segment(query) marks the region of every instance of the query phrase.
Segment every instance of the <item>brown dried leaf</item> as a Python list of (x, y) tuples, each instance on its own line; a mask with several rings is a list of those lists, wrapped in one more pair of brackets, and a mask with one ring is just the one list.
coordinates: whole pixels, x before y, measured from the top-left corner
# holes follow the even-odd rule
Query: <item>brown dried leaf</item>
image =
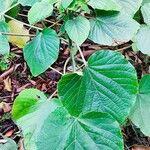
[(3, 104), (3, 109), (5, 113), (8, 112), (12, 111), (11, 110), (11, 104), (9, 103), (2, 102)]
[(8, 76), (4, 81), (4, 89), (10, 92), (12, 91), (12, 87), (11, 80)]
[(13, 135), (14, 131), (15, 130), (9, 130), (9, 131), (5, 133), (6, 138), (7, 137), (11, 137)]
[(136, 145), (130, 150), (150, 150), (150, 147), (148, 147), (141, 145)]

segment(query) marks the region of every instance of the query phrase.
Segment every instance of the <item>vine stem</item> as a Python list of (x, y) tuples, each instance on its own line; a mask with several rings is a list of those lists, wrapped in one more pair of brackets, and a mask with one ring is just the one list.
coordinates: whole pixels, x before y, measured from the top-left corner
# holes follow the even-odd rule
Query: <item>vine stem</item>
[(68, 38), (69, 40), (69, 44), (70, 56), (72, 60), (72, 64), (73, 72), (76, 72), (76, 64), (73, 52), (72, 51), (72, 42), (70, 38)]
[(53, 94), (52, 92), (52, 94), (48, 99), (49, 102), (57, 92), (57, 90), (55, 90)]
[(70, 58), (69, 56), (65, 62), (63, 70), (63, 73), (66, 74), (66, 72), (67, 66), (70, 60)]
[(63, 73), (62, 73), (56, 69), (52, 67), (49, 68), (61, 75), (63, 75)]
[(73, 72), (76, 72), (76, 64), (73, 53), (71, 52), (70, 56), (71, 55), (72, 62)]
[(77, 45), (77, 47), (81, 56), (82, 59), (85, 66), (87, 66), (87, 63), (84, 56), (82, 51), (80, 47), (80, 46)]
[(19, 3), (17, 3), (13, 5), (4, 11), (5, 12), (0, 13), (0, 16), (4, 15), (4, 14), (13, 8), (19, 5)]
[(31, 25), (18, 20), (10, 16), (5, 14), (4, 16), (9, 19), (14, 20), (27, 26), (31, 28), (32, 28), (42, 31), (40, 30), (44, 30), (42, 28)]

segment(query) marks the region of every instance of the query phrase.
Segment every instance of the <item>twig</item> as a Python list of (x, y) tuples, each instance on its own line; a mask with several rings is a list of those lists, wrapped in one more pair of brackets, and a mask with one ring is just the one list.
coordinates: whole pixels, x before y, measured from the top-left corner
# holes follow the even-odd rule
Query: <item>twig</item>
[(132, 47), (132, 45), (130, 45), (116, 50), (117, 51), (123, 51)]
[(4, 80), (2, 79), (6, 77), (14, 71), (21, 65), (19, 64), (13, 66), (8, 70), (4, 72), (4, 73), (0, 75), (0, 81)]
[(7, 18), (12, 19), (10, 20), (14, 20), (27, 26), (38, 30), (44, 30), (42, 28), (31, 25), (18, 20), (10, 16), (5, 14), (4, 16)]
[(65, 62), (63, 70), (63, 73), (66, 74), (66, 69), (69, 62), (71, 58), (72, 57), (68, 57), (66, 61)]
[(24, 36), (31, 37), (35, 37), (37, 35), (31, 34), (22, 34), (16, 33), (4, 32), (0, 32), (0, 34), (4, 35), (13, 36)]
[(48, 101), (52, 99), (53, 97), (53, 95), (54, 97), (57, 92), (57, 90), (55, 90), (53, 94), (52, 92), (52, 94), (48, 99)]
[(49, 27), (52, 27), (58, 24), (61, 20), (59, 20), (55, 22)]
[(81, 69), (86, 65), (83, 64), (77, 68), (77, 71)]
[(63, 75), (63, 73), (62, 73), (56, 69), (52, 67), (49, 68), (61, 75)]

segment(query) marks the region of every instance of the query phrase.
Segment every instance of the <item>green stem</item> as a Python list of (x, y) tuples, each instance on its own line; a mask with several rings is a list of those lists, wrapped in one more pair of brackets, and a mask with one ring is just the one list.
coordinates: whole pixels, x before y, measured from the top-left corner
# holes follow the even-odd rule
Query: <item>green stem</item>
[(61, 75), (63, 75), (63, 73), (62, 73), (56, 69), (52, 67), (49, 68)]
[(69, 39), (69, 46), (70, 54), (72, 61), (73, 72), (76, 72), (76, 64), (74, 55), (72, 51), (72, 42), (70, 38)]
[(48, 99), (49, 102), (54, 96), (57, 92), (57, 89), (56, 92), (55, 90), (53, 94), (52, 92), (52, 94)]
[(82, 51), (80, 47), (80, 46), (77, 45), (77, 47), (80, 53), (82, 59), (85, 66), (87, 66), (87, 63), (84, 56)]
[(76, 72), (76, 64), (74, 56), (74, 55), (71, 51), (71, 56), (72, 62), (73, 72)]

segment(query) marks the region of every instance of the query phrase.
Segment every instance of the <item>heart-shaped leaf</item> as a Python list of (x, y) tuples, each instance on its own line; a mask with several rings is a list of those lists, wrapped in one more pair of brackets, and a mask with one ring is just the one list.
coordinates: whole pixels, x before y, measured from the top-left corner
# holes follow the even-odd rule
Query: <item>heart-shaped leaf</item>
[(146, 54), (150, 56), (150, 45), (149, 47), (150, 39), (150, 27), (145, 25), (143, 25), (140, 29), (136, 35), (134, 39), (135, 44), (138, 50), (139, 50), (144, 54)]
[(81, 45), (88, 37), (90, 29), (90, 25), (89, 21), (84, 17), (80, 16), (78, 17), (77, 17), (71, 20), (68, 20), (65, 24), (65, 29), (71, 40), (73, 40), (76, 44)]
[(30, 42), (26, 45), (23, 51), (24, 53), (24, 57), (27, 62), (28, 66), (29, 65), (31, 72), (34, 75), (32, 76), (36, 76), (42, 73), (48, 69), (49, 67), (50, 66), (57, 60), (59, 52), (59, 46), (60, 42), (58, 37), (55, 31), (51, 29), (47, 28), (41, 32), (37, 33), (37, 36)]
[(127, 42), (133, 38), (133, 37), (136, 33), (139, 28), (139, 24), (134, 20), (125, 15), (121, 14), (116, 14), (118, 15), (101, 16), (90, 20), (91, 25), (91, 29), (89, 37), (89, 39), (95, 42), (96, 43), (104, 45), (116, 45), (121, 44), (125, 42)]
[(139, 84), (139, 93), (137, 94), (137, 98), (136, 103), (133, 108), (131, 112), (130, 117), (131, 121), (138, 127), (139, 127), (144, 134), (148, 136), (150, 136), (149, 119), (150, 121), (150, 108), (149, 110), (150, 106), (150, 75), (145, 75), (141, 80)]
[(56, 99), (50, 100), (52, 101), (47, 101), (41, 93), (37, 90), (30, 89), (22, 92), (20, 94), (16, 99), (14, 103), (13, 110), (13, 117), (16, 121), (23, 131), (25, 146), (26, 149), (38, 150), (39, 149), (50, 150), (56, 150), (54, 149), (61, 150), (63, 149), (74, 150), (84, 149), (89, 150), (93, 149), (96, 150), (102, 149), (117, 150), (123, 150), (123, 142), (121, 132), (119, 128), (119, 124), (109, 115), (105, 113), (95, 112), (91, 112), (83, 114), (80, 114), (80, 116), (76, 117), (69, 114), (67, 108), (63, 106), (60, 100)]
[(51, 3), (44, 1), (40, 2), (36, 2), (29, 11), (28, 14), (28, 19), (30, 24), (34, 24), (50, 16), (53, 10), (53, 5)]
[(104, 50), (106, 51), (101, 51), (97, 52), (90, 57), (88, 61), (88, 67), (84, 68), (83, 77), (76, 74), (70, 74), (63, 76), (58, 85), (58, 93), (61, 98), (63, 103), (69, 111), (69, 112), (75, 116), (78, 116), (80, 112), (95, 111), (99, 111), (106, 112), (112, 115), (118, 122), (123, 123), (128, 115), (131, 108), (134, 104), (136, 99), (137, 87), (137, 79), (136, 72), (133, 66), (126, 60), (125, 60), (121, 54), (117, 52), (108, 51)]

